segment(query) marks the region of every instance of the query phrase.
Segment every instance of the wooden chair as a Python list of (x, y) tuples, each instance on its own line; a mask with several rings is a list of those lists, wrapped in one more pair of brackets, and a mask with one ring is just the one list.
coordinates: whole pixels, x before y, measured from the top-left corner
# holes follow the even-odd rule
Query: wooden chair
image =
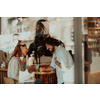
[(88, 84), (100, 84), (100, 71), (94, 71), (96, 72), (91, 72), (89, 76)]
[(4, 83), (7, 84), (15, 84), (14, 79), (9, 78), (5, 77), (4, 78)]

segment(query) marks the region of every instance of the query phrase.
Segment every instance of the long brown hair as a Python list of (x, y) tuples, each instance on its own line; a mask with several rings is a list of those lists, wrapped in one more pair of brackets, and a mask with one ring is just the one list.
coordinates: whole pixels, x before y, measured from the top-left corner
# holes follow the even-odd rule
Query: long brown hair
[(14, 56), (19, 56), (19, 58), (22, 54), (22, 52), (20, 46), (24, 46), (23, 47), (27, 45), (25, 44), (21, 45), (21, 42), (23, 42), (19, 40), (14, 50), (12, 55), (9, 60), (12, 60), (10, 59)]

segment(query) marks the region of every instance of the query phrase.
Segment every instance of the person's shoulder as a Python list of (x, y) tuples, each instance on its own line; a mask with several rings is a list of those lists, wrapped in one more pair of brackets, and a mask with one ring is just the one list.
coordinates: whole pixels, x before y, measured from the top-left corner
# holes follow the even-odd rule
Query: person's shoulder
[(65, 48), (63, 46), (59, 45), (58, 47), (58, 51), (65, 51)]
[(12, 62), (17, 63), (19, 62), (19, 58), (17, 57), (12, 57), (11, 60)]
[(60, 46), (58, 52), (60, 55), (68, 55), (69, 51), (68, 53), (68, 49), (67, 51), (64, 47)]
[(64, 55), (66, 51), (65, 48), (60, 45), (57, 51), (58, 54), (60, 55)]

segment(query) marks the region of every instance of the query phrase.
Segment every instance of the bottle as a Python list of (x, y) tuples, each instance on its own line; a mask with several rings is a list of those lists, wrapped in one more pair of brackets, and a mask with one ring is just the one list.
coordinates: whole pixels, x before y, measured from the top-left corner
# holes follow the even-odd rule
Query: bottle
[(35, 70), (33, 63), (34, 63), (34, 55), (32, 54), (30, 54), (30, 56), (28, 60), (29, 71), (32, 72), (36, 71)]
[(33, 65), (34, 61), (34, 54), (30, 54), (30, 56), (28, 60), (28, 64), (29, 66)]
[(98, 27), (98, 22), (96, 22), (96, 27)]

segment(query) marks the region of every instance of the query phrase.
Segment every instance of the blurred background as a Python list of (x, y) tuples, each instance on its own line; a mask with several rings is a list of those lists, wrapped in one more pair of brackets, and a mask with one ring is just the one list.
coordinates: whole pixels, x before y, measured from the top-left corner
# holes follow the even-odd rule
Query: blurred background
[[(41, 22), (44, 26), (45, 26), (43, 30), (43, 34), (47, 36), (48, 35), (57, 39), (63, 42), (67, 51), (68, 50), (72, 51), (70, 52), (73, 58), (75, 65), (74, 73), (75, 79), (75, 83), (86, 83), (86, 84), (91, 81), (91, 83), (100, 83), (96, 77), (98, 77), (94, 74), (96, 73), (99, 75), (100, 66), (99, 65), (100, 61), (99, 57), (100, 57), (100, 34), (100, 18), (98, 17), (0, 17), (0, 50), (3, 50), (5, 53), (7, 57), (7, 59), (9, 59), (19, 39), (20, 40), (24, 41), (22, 42), (27, 44), (27, 48), (29, 49), (30, 44), (35, 41), (35, 36), (39, 34), (36, 34), (37, 24), (38, 21), (41, 20), (46, 20)], [(42, 61), (44, 61), (43, 58)], [(87, 52), (88, 50), (88, 54)]]

